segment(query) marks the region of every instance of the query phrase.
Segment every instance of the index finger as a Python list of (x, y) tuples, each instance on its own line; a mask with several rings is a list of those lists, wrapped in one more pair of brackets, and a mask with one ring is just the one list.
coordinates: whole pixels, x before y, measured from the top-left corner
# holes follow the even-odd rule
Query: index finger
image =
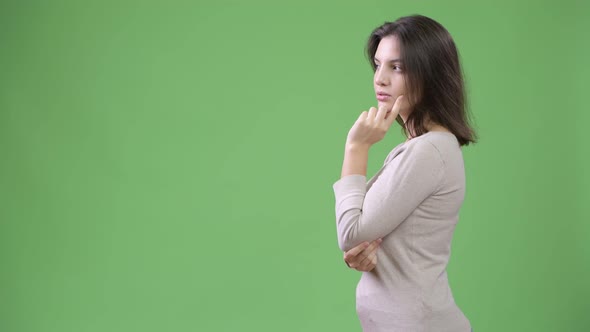
[(396, 99), (395, 103), (394, 104), (389, 113), (392, 113), (396, 116), (390, 116), (386, 119), (386, 125), (389, 126), (391, 125), (399, 113), (403, 99), (406, 96), (402, 95), (399, 95)]
[(357, 255), (361, 252), (368, 247), (369, 244), (366, 242), (364, 242), (346, 252), (344, 257), (347, 259), (353, 257)]
[(388, 108), (384, 105), (383, 104), (379, 106), (378, 111), (376, 115), (376, 120), (380, 121), (384, 119), (387, 113)]

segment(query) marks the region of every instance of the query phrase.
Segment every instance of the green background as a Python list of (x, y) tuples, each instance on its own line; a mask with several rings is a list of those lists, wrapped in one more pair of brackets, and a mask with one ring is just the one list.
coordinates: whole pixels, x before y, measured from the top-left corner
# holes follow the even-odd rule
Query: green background
[[(590, 331), (590, 189), (587, 125), (590, 120), (587, 103), (589, 5), (580, 1), (504, 1), (495, 3), (408, 1), (266, 3), (155, 1), (2, 1), (0, 5), (0, 200), (0, 332), (123, 331), (361, 331), (355, 311), (354, 290), (361, 273), (347, 268), (337, 245), (332, 185), (339, 177), (346, 134), (360, 113), (374, 105), (372, 72), (362, 50), (373, 27), (416, 12), (434, 18), (448, 29), (457, 43), (466, 75), (469, 103), (480, 142), (464, 148), (467, 180), (466, 197), (454, 238), (448, 272), (455, 300), (477, 331)], [(396, 123), (384, 139), (370, 150), (369, 177), (378, 170), (388, 152), (404, 139)]]

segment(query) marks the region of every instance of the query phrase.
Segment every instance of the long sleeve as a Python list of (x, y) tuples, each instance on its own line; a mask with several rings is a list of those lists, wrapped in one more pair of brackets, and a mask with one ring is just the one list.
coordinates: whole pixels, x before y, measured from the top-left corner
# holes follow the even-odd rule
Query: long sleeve
[(444, 164), (439, 151), (433, 144), (427, 141), (420, 141), (413, 144), (409, 143), (406, 149), (385, 165), (383, 171), (367, 192), (366, 175), (349, 175), (341, 178), (333, 184), (335, 199), (336, 220), (338, 239), (338, 244), (341, 250), (346, 251), (365, 241), (371, 241), (385, 236), (395, 230), (427, 197), (435, 192), (441, 184), (444, 172)]

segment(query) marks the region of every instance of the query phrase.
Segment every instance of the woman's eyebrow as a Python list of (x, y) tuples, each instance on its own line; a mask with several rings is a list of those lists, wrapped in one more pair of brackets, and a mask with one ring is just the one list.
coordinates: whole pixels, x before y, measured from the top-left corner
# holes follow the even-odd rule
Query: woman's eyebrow
[[(394, 59), (387, 61), (390, 63), (401, 62), (399, 63), (403, 62), (399, 59)], [(379, 59), (375, 57), (374, 59), (377, 61), (381, 61)]]

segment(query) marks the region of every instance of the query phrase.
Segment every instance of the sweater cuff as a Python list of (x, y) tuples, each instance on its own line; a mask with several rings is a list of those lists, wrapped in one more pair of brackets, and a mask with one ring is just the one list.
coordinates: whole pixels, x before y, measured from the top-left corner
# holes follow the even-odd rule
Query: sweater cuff
[(333, 185), (333, 189), (336, 194), (347, 191), (362, 188), (364, 191), (366, 188), (366, 176), (358, 174), (348, 175), (343, 177), (336, 181)]

